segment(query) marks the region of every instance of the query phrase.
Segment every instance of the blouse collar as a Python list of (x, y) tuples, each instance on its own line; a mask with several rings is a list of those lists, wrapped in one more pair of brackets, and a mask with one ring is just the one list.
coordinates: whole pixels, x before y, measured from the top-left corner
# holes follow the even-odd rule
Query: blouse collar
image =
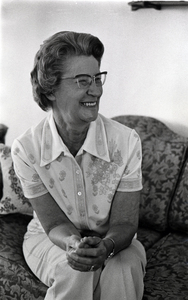
[[(41, 151), (41, 159), (40, 166), (42, 167), (50, 163), (59, 157), (60, 155), (72, 157), (72, 155), (66, 146), (63, 142), (57, 131), (52, 112), (51, 112), (45, 121), (43, 128), (41, 146), (42, 144)], [(84, 151), (89, 153), (92, 155), (108, 162), (110, 162), (106, 133), (103, 121), (100, 114), (99, 114), (96, 120), (91, 123), (85, 140), (82, 146), (78, 152), (76, 156), (81, 155)]]

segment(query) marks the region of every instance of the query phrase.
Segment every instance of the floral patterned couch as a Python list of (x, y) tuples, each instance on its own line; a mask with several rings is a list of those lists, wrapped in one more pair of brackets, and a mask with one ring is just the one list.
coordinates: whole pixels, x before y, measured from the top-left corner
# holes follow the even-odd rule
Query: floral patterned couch
[[(153, 118), (138, 116), (118, 116), (113, 119), (132, 128), (136, 129), (140, 136), (142, 141), (143, 157), (143, 187), (140, 206), (140, 220), (138, 234), (138, 238), (143, 244), (146, 250), (147, 256), (147, 266), (145, 278), (145, 288), (143, 300), (184, 300), (188, 299), (188, 139), (182, 137), (173, 132), (161, 122)], [(40, 300), (44, 299), (47, 287), (38, 280), (32, 273), (25, 263), (22, 252), (22, 242), (26, 227), (29, 221), (32, 217), (32, 210), (28, 201), (24, 197), (18, 180), (15, 175), (10, 154), (10, 148), (5, 146), (1, 145), (0, 150), (1, 174), (0, 227), (0, 300)]]

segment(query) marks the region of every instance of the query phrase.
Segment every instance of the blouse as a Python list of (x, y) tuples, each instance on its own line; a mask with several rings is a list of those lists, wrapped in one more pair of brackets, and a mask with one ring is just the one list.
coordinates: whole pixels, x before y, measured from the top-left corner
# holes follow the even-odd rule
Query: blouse
[[(13, 142), (12, 149), (12, 154), (15, 171), (21, 182), (25, 197), (29, 198), (31, 203), (33, 198), (50, 193), (53, 198), (62, 210), (79, 231), (86, 230), (92, 230), (104, 235), (108, 230), (108, 223), (111, 205), (116, 191), (125, 192), (130, 192), (142, 190), (142, 180), (141, 163), (142, 159), (141, 146), (141, 142), (139, 137), (135, 130), (129, 128), (111, 119), (108, 119), (99, 114), (96, 120), (90, 123), (86, 138), (82, 146), (75, 157), (71, 154), (58, 133), (52, 113), (51, 113), (36, 126), (31, 128)], [(43, 232), (44, 231), (34, 211), (34, 217), (28, 227), (28, 235)], [(44, 213), (48, 210), (44, 203)]]

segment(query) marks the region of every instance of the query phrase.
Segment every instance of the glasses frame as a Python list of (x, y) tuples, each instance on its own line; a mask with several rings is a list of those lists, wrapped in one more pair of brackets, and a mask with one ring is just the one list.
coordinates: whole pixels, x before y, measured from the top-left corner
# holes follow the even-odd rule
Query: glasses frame
[(97, 86), (95, 81), (96, 77), (98, 77), (100, 75), (105, 75), (104, 80), (104, 82), (100, 85), (103, 86), (106, 80), (107, 71), (102, 71), (104, 72), (100, 72), (92, 76), (88, 74), (79, 74), (74, 77), (61, 77), (62, 80), (72, 79), (76, 79), (76, 82), (78, 86), (78, 88), (83, 89), (85, 88), (83, 87), (80, 87), (78, 79), (83, 76), (86, 76), (92, 79), (90, 84), (89, 85), (85, 87), (86, 90), (89, 86), (91, 86), (92, 82), (94, 82), (97, 87), (99, 86)]

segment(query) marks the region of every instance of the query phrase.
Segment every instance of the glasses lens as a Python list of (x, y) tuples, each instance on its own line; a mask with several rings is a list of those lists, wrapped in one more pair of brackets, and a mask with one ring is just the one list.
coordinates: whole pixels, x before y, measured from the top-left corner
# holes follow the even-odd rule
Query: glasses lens
[(100, 74), (95, 77), (95, 82), (96, 86), (102, 86), (105, 82), (106, 78), (106, 74), (104, 73)]
[(90, 77), (86, 76), (79, 76), (81, 77), (77, 78), (77, 81), (79, 88), (86, 88), (91, 85), (92, 79)]
[(88, 88), (92, 83), (92, 81), (94, 81), (96, 86), (99, 87), (100, 87), (105, 83), (106, 77), (107, 72), (103, 72), (105, 73), (100, 73), (97, 75), (92, 77), (85, 75), (76, 75), (78, 76), (76, 80), (79, 88)]

